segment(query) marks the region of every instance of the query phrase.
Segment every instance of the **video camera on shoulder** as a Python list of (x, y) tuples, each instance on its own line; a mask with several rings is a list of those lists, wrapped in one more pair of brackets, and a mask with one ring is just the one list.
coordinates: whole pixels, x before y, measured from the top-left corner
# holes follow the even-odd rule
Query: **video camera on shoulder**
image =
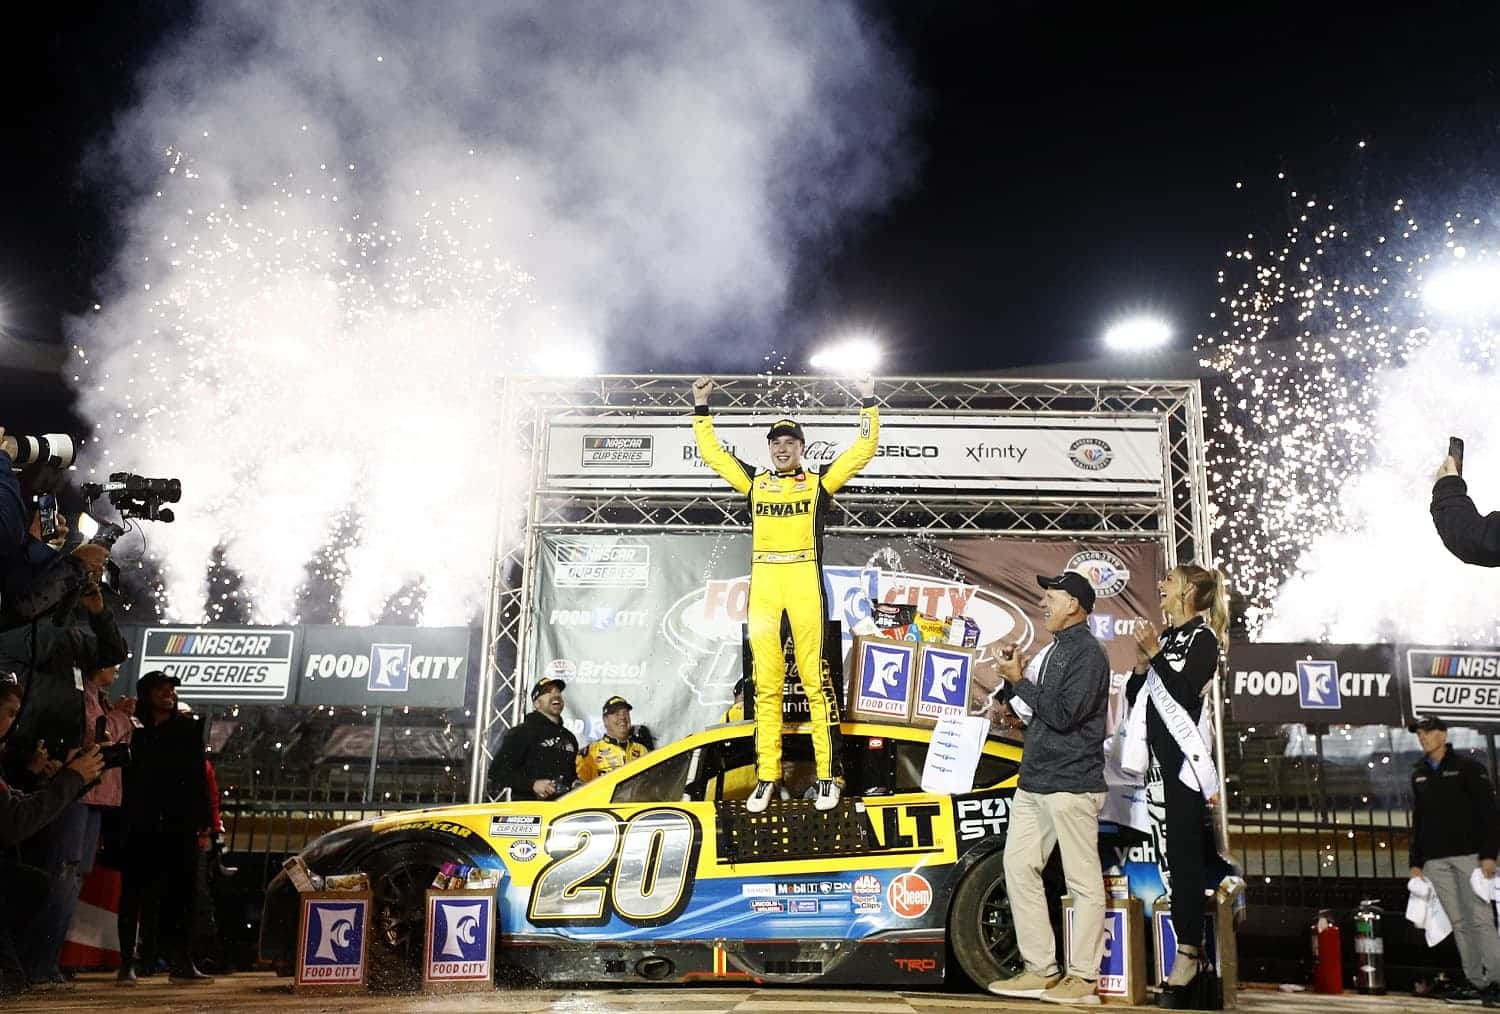
[(91, 504), (101, 497), (106, 497), (123, 519), (151, 520), (169, 523), (175, 520), (174, 511), (162, 505), (180, 502), (181, 482), (174, 478), (150, 478), (126, 472), (110, 473), (108, 482), (102, 483), (84, 483), (81, 488), (83, 498)]

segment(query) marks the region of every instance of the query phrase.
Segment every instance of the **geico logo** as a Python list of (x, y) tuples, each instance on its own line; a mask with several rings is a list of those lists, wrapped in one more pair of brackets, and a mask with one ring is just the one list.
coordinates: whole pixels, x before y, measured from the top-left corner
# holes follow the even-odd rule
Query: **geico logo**
[(767, 502), (757, 502), (754, 506), (755, 516), (784, 517), (806, 515), (810, 513), (811, 499), (785, 503)]
[(578, 682), (595, 682), (603, 680), (632, 681), (643, 680), (648, 672), (645, 663), (596, 662), (586, 660), (579, 663), (577, 673)]
[(646, 625), (647, 610), (618, 610), (611, 607), (597, 607), (592, 609), (554, 609), (550, 615), (549, 624), (555, 626), (585, 626), (600, 630), (605, 630), (623, 627), (638, 627)]
[[(1265, 696), (1296, 695), (1300, 689), (1296, 670), (1284, 671), (1236, 670), (1232, 692), (1237, 695)], [(1342, 672), (1339, 678), (1340, 694), (1346, 696), (1387, 696), (1392, 674), (1375, 672), (1366, 673)]]
[(938, 458), (940, 449), (932, 445), (882, 445), (877, 448), (876, 457), (931, 458)]
[[(309, 653), (304, 671), (304, 678), (309, 679), (363, 679), (368, 675), (370, 663), (368, 655)], [(456, 679), (465, 660), (465, 656), (435, 656), (419, 655), (412, 658), (407, 670), (409, 678), (413, 680), (432, 679)]]

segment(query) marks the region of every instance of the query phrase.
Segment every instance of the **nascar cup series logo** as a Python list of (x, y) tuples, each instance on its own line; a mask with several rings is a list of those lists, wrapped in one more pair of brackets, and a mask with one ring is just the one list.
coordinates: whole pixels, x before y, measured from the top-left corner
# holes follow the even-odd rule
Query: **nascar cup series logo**
[(300, 932), (301, 938), (299, 950), (301, 960), (296, 971), (297, 984), (341, 984), (358, 983), (363, 979), (365, 954), (364, 937), (369, 902), (363, 899), (333, 902), (332, 901), (305, 900)]
[(1111, 463), (1114, 455), (1111, 446), (1101, 438), (1085, 437), (1072, 442), (1069, 448), (1069, 459), (1078, 468), (1090, 471), (1100, 471)]
[(1102, 598), (1116, 596), (1125, 590), (1130, 578), (1130, 571), (1120, 557), (1106, 550), (1088, 550), (1074, 555), (1064, 567), (1064, 571), (1077, 571), (1088, 578), (1098, 597)]
[(466, 895), (447, 898), (437, 895), (429, 896), (426, 980), (433, 981), (488, 980), (491, 976), (491, 954), (493, 897)]

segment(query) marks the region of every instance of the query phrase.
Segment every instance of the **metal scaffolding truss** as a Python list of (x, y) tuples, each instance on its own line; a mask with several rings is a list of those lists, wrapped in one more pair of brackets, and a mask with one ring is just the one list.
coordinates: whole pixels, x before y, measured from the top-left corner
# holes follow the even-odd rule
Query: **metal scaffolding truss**
[[(1168, 563), (1212, 560), (1200, 389), (1196, 381), (1139, 381), (891, 377), (878, 380), (877, 397), (882, 410), (910, 415), (1154, 417), (1158, 423), (1164, 466), (1161, 489), (1149, 495), (930, 494), (894, 497), (889, 493), (840, 495), (843, 517), (828, 532), (1030, 537), (1034, 538), (1140, 540), (1160, 543)], [(504, 384), (504, 432), (516, 434), (515, 463), (526, 472), (525, 494), (498, 504), (497, 534), (484, 627), (485, 650), (476, 711), (470, 797), (480, 801), (498, 732), (521, 718), (530, 634), (532, 581), (540, 538), (546, 532), (681, 532), (749, 528), (741, 512), (742, 499), (728, 490), (670, 491), (549, 485), (545, 468), (548, 421), (556, 418), (678, 416), (691, 412), (690, 376), (599, 376), (573, 379), (515, 377)], [(715, 415), (786, 410), (806, 417), (847, 414), (858, 397), (849, 381), (815, 377), (739, 376), (716, 379)]]

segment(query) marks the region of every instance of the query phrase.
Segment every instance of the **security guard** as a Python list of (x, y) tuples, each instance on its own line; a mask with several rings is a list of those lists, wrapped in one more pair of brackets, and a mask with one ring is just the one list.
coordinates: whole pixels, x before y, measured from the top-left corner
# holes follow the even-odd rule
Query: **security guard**
[(860, 378), (861, 414), (858, 439), (820, 472), (809, 472), (801, 463), (806, 441), (801, 426), (790, 418), (774, 422), (767, 434), (772, 469), (757, 470), (724, 449), (716, 436), (707, 405), (714, 381), (704, 376), (693, 383), (695, 438), (703, 461), (748, 500), (752, 527), (752, 560), (749, 611), (749, 631), (754, 670), (757, 768), (757, 783), (746, 804), (751, 813), (765, 811), (781, 778), (782, 696), (785, 668), (780, 619), (786, 614), (792, 632), (797, 669), (809, 702), (817, 780), (815, 805), (820, 811), (834, 808), (842, 792), (835, 778), (838, 703), (822, 675), (823, 637), (826, 612), (821, 567), (821, 535), (831, 498), (876, 455), (879, 424), (872, 377)]
[(649, 751), (645, 745), (632, 739), (631, 704), (622, 696), (612, 696), (603, 705), (604, 736), (590, 745), (578, 755), (577, 766), (578, 777), (584, 781), (589, 781), (644, 756)]

